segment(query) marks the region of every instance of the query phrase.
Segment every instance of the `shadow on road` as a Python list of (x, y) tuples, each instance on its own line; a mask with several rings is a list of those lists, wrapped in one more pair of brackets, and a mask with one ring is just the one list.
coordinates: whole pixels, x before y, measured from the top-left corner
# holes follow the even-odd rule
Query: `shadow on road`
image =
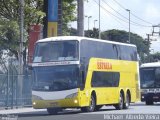
[[(56, 116), (63, 116), (63, 115), (67, 116), (65, 115), (69, 116), (73, 116), (78, 114), (79, 115), (95, 114), (103, 113), (106, 112), (106, 113), (111, 111), (115, 111), (115, 113), (120, 110), (116, 110), (114, 107), (110, 106), (105, 106), (107, 107), (104, 107), (98, 111), (93, 112), (91, 113), (83, 112), (82, 113), (80, 109), (68, 109), (64, 110), (61, 112), (60, 112), (56, 115), (49, 115), (46, 110), (42, 111), (38, 111), (30, 112), (15, 114), (19, 116), (18, 117), (24, 118), (27, 117), (39, 117), (43, 116), (43, 117), (47, 116), (45, 117)], [(138, 107), (143, 106), (143, 107), (147, 106), (145, 107), (150, 106), (160, 106), (160, 103), (156, 103), (153, 105), (145, 105), (145, 103), (144, 103), (140, 102), (142, 103), (131, 104), (131, 107), (130, 105), (129, 110), (132, 110), (136, 108), (133, 108), (137, 106)], [(125, 109), (121, 111), (127, 111), (127, 109), (125, 110)]]
[[(114, 110), (117, 111), (114, 109), (109, 108), (111, 109), (100, 109), (99, 111), (91, 112), (93, 113), (89, 112), (88, 113), (86, 112), (81, 112), (81, 110), (79, 109), (74, 110), (76, 109), (73, 110), (64, 110), (61, 112), (60, 112), (56, 115), (53, 116), (57, 116), (68, 115), (83, 114), (91, 114), (89, 113), (94, 114), (98, 114), (99, 112), (112, 111)], [(17, 117), (35, 117), (48, 116), (52, 116), (54, 115), (50, 115), (46, 112), (48, 111), (41, 111), (35, 112), (37, 111), (33, 112), (29, 112), (17, 114), (15, 114), (19, 116)]]
[[(53, 115), (50, 115), (46, 112), (48, 111), (43, 111), (39, 112), (29, 112), (17, 114), (19, 118), (20, 117), (34, 117), (47, 116), (51, 116)], [(61, 112), (60, 112), (56, 115), (53, 116), (63, 115), (71, 115), (81, 113), (81, 111), (79, 110), (74, 111), (76, 110), (71, 111), (73, 110), (65, 110)]]
[(138, 103), (131, 103), (131, 106), (160, 106), (160, 102), (154, 102), (154, 104), (152, 105), (146, 105), (145, 102), (142, 102)]

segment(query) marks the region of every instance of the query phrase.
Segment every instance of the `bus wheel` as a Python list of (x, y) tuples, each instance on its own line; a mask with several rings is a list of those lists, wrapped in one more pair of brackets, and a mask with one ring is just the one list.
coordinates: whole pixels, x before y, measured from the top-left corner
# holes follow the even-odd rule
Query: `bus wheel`
[(104, 106), (102, 105), (96, 105), (95, 110), (98, 111)]
[(47, 112), (51, 115), (56, 115), (60, 110), (57, 108), (47, 108)]
[(126, 95), (126, 100), (123, 106), (125, 108), (123, 109), (128, 109), (130, 104), (130, 98), (128, 92)]
[(123, 109), (124, 101), (122, 93), (120, 93), (119, 102), (118, 104), (114, 105), (114, 107), (118, 110), (119, 110)]
[(92, 95), (91, 94), (90, 105), (86, 107), (82, 107), (81, 110), (83, 112), (93, 112), (95, 109), (96, 105), (96, 101), (94, 96)]
[(151, 100), (146, 100), (146, 105), (153, 105), (153, 101)]

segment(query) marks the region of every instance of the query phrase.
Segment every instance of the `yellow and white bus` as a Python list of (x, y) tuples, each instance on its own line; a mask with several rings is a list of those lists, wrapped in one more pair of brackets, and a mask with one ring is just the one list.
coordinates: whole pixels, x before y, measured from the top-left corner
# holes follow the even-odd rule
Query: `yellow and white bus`
[(139, 74), (139, 70), (137, 58), (137, 50), (135, 45), (121, 43), (89, 38), (84, 37), (68, 36), (63, 36), (61, 37), (53, 37), (40, 40), (36, 42), (35, 51), (32, 66), (32, 76), (33, 80), (32, 99), (33, 108), (37, 109), (46, 108), (49, 114), (56, 114), (59, 110), (67, 108), (81, 108), (82, 111), (91, 112), (99, 109), (104, 105), (114, 105), (116, 109), (128, 109), (130, 102), (135, 102), (140, 100)]

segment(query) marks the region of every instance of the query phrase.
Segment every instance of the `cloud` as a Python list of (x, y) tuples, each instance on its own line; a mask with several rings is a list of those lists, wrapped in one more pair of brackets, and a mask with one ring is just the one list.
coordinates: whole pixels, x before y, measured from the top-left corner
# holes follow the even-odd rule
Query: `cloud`
[(159, 48), (160, 43), (160, 39), (157, 39), (157, 41), (152, 41), (151, 44), (152, 42), (150, 50), (151, 49), (153, 49), (155, 53), (156, 52), (160, 52), (160, 46)]
[(146, 18), (151, 18), (152, 19), (160, 17), (159, 16), (159, 7), (158, 7), (154, 4), (149, 3), (149, 5), (148, 3), (145, 9), (145, 12), (144, 13)]

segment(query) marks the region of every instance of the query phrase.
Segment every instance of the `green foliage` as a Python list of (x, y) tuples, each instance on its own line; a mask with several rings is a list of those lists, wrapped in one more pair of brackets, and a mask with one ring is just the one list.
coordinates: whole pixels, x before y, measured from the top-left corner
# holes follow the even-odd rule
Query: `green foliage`
[(95, 28), (92, 29), (94, 30), (89, 30), (85, 31), (85, 36), (87, 37), (94, 38), (98, 38), (99, 36), (99, 30)]
[(105, 31), (101, 33), (101, 38), (105, 40), (107, 40), (119, 42), (127, 43), (128, 39), (128, 33), (126, 31), (118, 30), (112, 29), (114, 30), (111, 30)]
[(150, 54), (149, 55), (144, 57), (144, 63), (153, 62), (155, 62), (160, 61), (160, 52), (156, 52), (158, 53)]
[[(45, 15), (42, 11), (43, 9), (43, 0), (23, 0), (25, 1), (24, 8), (24, 12), (25, 20), (24, 18), (25, 22), (24, 21), (25, 25), (25, 28), (28, 28), (28, 25), (33, 24), (37, 24), (42, 23), (42, 20)], [(17, 23), (19, 22), (20, 10), (20, 4), (19, 0), (0, 0), (0, 10), (1, 8), (0, 13), (0, 18), (4, 18), (9, 20), (10, 21), (17, 21)]]
[[(3, 50), (7, 50), (10, 56), (14, 55), (18, 60), (18, 52), (20, 37), (19, 30), (20, 6), (19, 0), (0, 0), (0, 38), (0, 51), (2, 55), (3, 51)], [(42, 23), (42, 20), (45, 14), (42, 12), (43, 0), (25, 0), (24, 11), (24, 33), (25, 37), (24, 38), (24, 44), (26, 47), (27, 43), (27, 34), (28, 28), (30, 24), (37, 24)]]
[[(20, 19), (19, 21), (20, 15), (20, 4), (19, 0), (0, 0), (0, 43), (0, 54), (2, 54), (4, 49), (9, 51), (9, 55), (13, 55), (17, 57), (18, 59), (18, 50), (20, 38), (19, 31), (19, 25)], [(42, 24), (43, 22), (43, 18), (45, 15), (45, 13), (43, 11), (43, 4), (44, 0), (24, 0), (25, 4), (24, 5), (24, 29), (25, 33), (24, 44), (26, 48), (27, 46), (28, 37), (27, 33), (29, 25), (36, 24)], [(76, 16), (76, 0), (61, 0), (63, 1), (62, 10), (62, 21), (63, 31), (63, 35), (65, 35), (69, 34), (69, 30), (68, 26), (67, 26), (69, 22), (77, 20), (76, 19), (75, 14)]]
[(69, 30), (70, 32), (70, 28), (68, 27), (68, 23), (74, 21), (76, 21), (76, 4), (75, 0), (63, 0), (62, 7), (62, 34), (65, 35), (69, 35), (70, 34)]
[(24, 9), (25, 7), (24, 11), (25, 9), (25, 21), (26, 29), (29, 25), (36, 24), (40, 24), (44, 21), (42, 21), (44, 16), (45, 16), (45, 13), (41, 11), (43, 11), (43, 0), (25, 0), (25, 4)]
[(0, 20), (0, 50), (2, 55), (3, 52), (1, 51), (5, 50), (9, 52), (7, 53), (12, 56), (14, 54), (18, 59), (18, 39), (17, 39), (19, 36), (19, 30), (18, 32), (19, 27), (16, 21), (10, 21), (10, 22), (7, 20)]

